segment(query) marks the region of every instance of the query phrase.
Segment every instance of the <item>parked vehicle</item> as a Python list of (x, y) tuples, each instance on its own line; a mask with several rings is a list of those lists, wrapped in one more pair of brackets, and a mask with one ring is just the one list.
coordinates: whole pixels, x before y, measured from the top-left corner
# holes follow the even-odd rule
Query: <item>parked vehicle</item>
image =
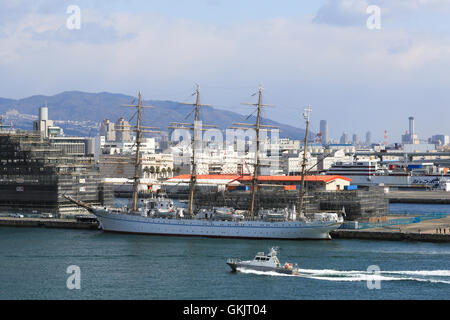
[(18, 218), (24, 218), (24, 215), (23, 214), (13, 213), (15, 214), (10, 214), (9, 217)]

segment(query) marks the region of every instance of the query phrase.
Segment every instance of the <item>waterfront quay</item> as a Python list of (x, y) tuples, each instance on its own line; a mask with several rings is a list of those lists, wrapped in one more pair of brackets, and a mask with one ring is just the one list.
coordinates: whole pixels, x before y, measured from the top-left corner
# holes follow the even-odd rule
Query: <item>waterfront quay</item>
[[(423, 221), (415, 223), (363, 229), (339, 229), (331, 233), (332, 239), (356, 239), (371, 240), (412, 241), (435, 242), (450, 242), (450, 215), (443, 218)], [(0, 227), (18, 227), (41, 228), (74, 229), (99, 230), (99, 225), (97, 221), (80, 221), (76, 219), (30, 218), (0, 217)]]
[(409, 190), (411, 191), (389, 191), (386, 196), (390, 203), (406, 203), (429, 204), (450, 204), (450, 192), (444, 191), (415, 191)]
[(337, 239), (355, 239), (378, 240), (384, 240), (399, 241), (403, 240), (431, 242), (450, 242), (450, 216), (448, 216), (443, 218), (421, 221), (417, 223), (393, 225), (363, 229), (349, 230), (351, 229), (339, 229), (331, 233), (332, 238)]
[(0, 226), (9, 227), (38, 227), (47, 228), (70, 229), (78, 229), (99, 230), (99, 223), (96, 221), (80, 221), (76, 219), (72, 219), (36, 218), (30, 218), (26, 217), (22, 218), (8, 217), (0, 217)]

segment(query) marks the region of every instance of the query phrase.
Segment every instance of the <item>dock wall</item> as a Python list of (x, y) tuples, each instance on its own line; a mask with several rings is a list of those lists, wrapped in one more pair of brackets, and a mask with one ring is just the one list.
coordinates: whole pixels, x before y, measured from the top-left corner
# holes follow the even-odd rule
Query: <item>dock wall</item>
[(450, 192), (440, 191), (391, 191), (385, 195), (391, 203), (404, 203), (427, 204), (450, 204)]
[[(351, 239), (372, 240), (395, 241), (410, 241), (433, 242), (450, 242), (450, 234), (431, 234), (421, 233), (399, 232), (367, 231), (339, 229), (330, 233), (333, 239)], [(0, 226), (9, 227), (35, 227), (48, 228), (71, 229), (99, 230), (99, 226), (97, 222), (79, 222), (75, 220), (63, 219), (48, 219), (26, 218), (11, 218), (0, 218)]]
[(352, 239), (375, 240), (402, 241), (410, 241), (433, 242), (450, 242), (450, 234), (436, 234), (420, 233), (398, 232), (369, 231), (347, 230), (340, 229), (332, 232), (330, 236), (334, 239)]
[(80, 222), (75, 220), (67, 219), (49, 219), (27, 218), (5, 218), (1, 217), (0, 220), (0, 226), (13, 227), (34, 227), (51, 228), (74, 229), (81, 229), (96, 230), (100, 228), (98, 222)]

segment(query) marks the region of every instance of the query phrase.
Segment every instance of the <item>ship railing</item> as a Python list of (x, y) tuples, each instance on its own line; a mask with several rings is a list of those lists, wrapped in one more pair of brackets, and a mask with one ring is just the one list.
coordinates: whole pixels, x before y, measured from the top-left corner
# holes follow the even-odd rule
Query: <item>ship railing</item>
[(228, 260), (227, 258), (227, 263), (234, 264), (240, 263), (241, 261), (240, 259), (234, 258), (229, 258)]

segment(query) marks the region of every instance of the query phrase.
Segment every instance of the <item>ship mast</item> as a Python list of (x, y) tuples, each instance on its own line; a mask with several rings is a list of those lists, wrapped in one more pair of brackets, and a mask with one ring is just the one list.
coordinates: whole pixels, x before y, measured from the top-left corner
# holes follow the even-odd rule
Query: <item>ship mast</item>
[(192, 154), (191, 165), (192, 171), (190, 179), (189, 188), (189, 209), (188, 214), (191, 216), (193, 213), (193, 208), (194, 196), (196, 181), (197, 170), (196, 163), (197, 137), (198, 122), (200, 101), (200, 90), (199, 85), (197, 85), (196, 94), (196, 101), (194, 105), (195, 109), (194, 110), (193, 137), (192, 135)]
[(189, 202), (188, 215), (191, 216), (193, 215), (193, 209), (195, 189), (196, 184), (197, 170), (197, 163), (196, 154), (198, 142), (198, 136), (203, 129), (201, 127), (203, 126), (212, 128), (216, 126), (200, 124), (199, 119), (199, 111), (201, 106), (211, 106), (204, 104), (200, 104), (200, 88), (198, 84), (196, 86), (196, 90), (194, 94), (192, 94), (196, 96), (195, 103), (191, 103), (179, 102), (177, 103), (194, 106), (194, 123), (171, 123), (172, 126), (169, 126), (169, 128), (174, 129), (187, 129), (193, 131), (191, 142), (192, 153), (191, 162), (191, 171), (189, 187)]
[(263, 88), (260, 84), (258, 91), (258, 103), (241, 103), (247, 105), (256, 106), (256, 121), (255, 125), (243, 123), (234, 123), (232, 124), (241, 126), (236, 129), (249, 129), (253, 127), (255, 129), (256, 137), (256, 144), (255, 157), (254, 168), (252, 177), (251, 182), (251, 192), (250, 215), (252, 218), (255, 214), (255, 203), (257, 182), (259, 173), (260, 162), (259, 158), (260, 144), (260, 130), (266, 130), (261, 127), (268, 128), (276, 128), (273, 126), (261, 125), (261, 118), (262, 108), (266, 106), (274, 106), (272, 105), (262, 103), (262, 96)]
[(307, 163), (306, 154), (307, 154), (309, 123), (310, 119), (311, 107), (309, 104), (308, 107), (304, 109), (303, 116), (306, 122), (306, 128), (304, 144), (303, 160), (302, 164), (301, 185), (299, 191), (298, 213), (299, 218), (302, 218), (304, 216), (303, 211), (303, 203), (305, 184), (305, 176)]
[(259, 173), (259, 161), (260, 139), (260, 119), (262, 104), (262, 87), (260, 87), (258, 93), (257, 114), (255, 127), (256, 137), (256, 141), (255, 160), (254, 169), (251, 184), (251, 199), (250, 214), (252, 217), (254, 216), (255, 206), (256, 186)]
[(145, 130), (146, 129), (156, 129), (156, 127), (141, 126), (142, 108), (154, 108), (151, 106), (143, 106), (141, 92), (139, 92), (138, 97), (138, 105), (122, 105), (125, 107), (133, 107), (137, 108), (137, 121), (136, 126), (121, 125), (119, 131), (134, 131), (136, 134), (136, 154), (134, 164), (135, 170), (133, 187), (132, 204), (132, 211), (137, 213), (138, 209), (137, 207), (138, 197), (138, 188), (140, 180), (140, 169), (142, 160), (141, 157), (140, 152), (142, 140), (142, 133), (148, 132), (149, 133), (159, 133), (159, 131)]

